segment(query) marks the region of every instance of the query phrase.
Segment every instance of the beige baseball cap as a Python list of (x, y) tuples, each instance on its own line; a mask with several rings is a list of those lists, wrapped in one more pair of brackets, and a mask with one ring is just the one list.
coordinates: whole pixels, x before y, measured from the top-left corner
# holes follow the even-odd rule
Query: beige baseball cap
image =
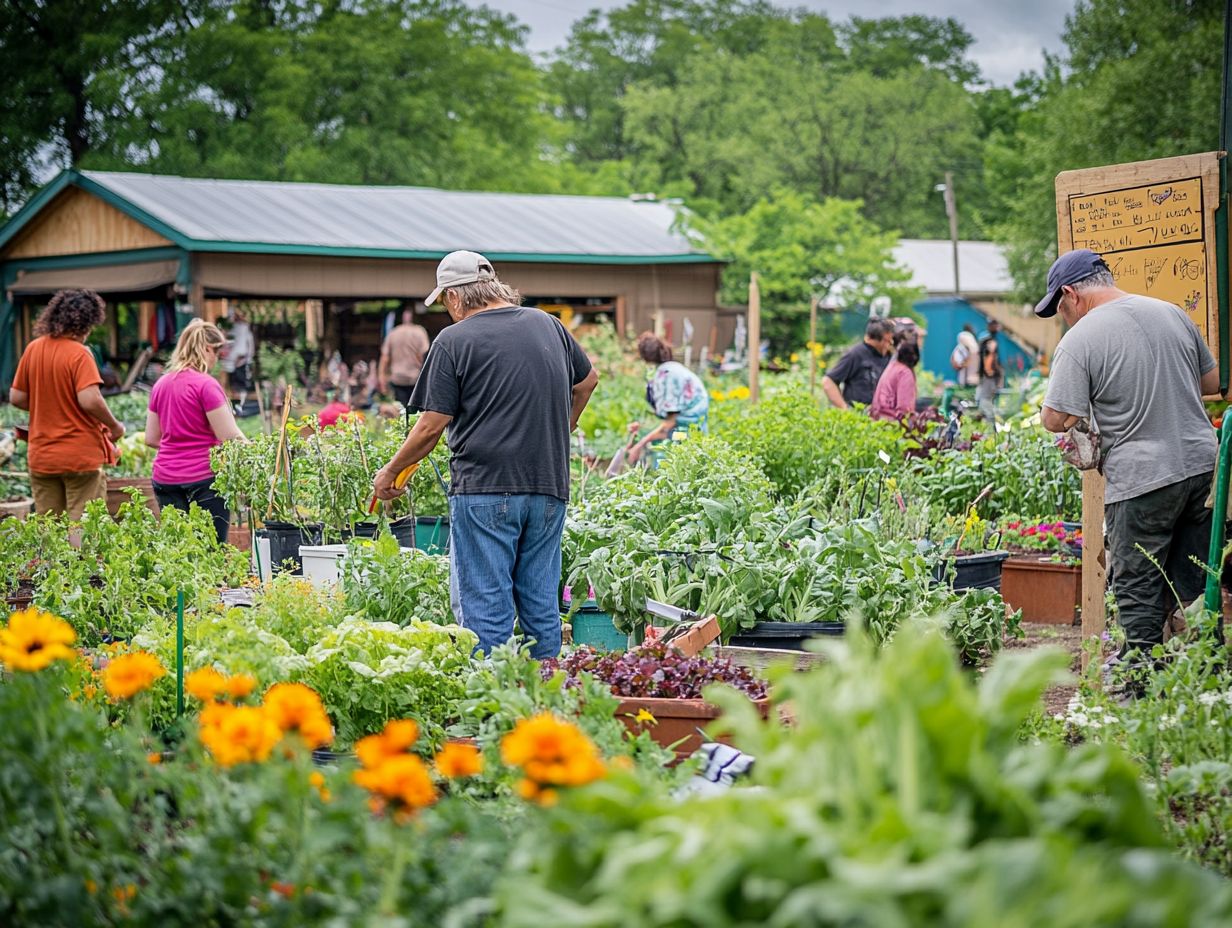
[(426, 304), (431, 305), (437, 300), (444, 289), (496, 278), (493, 266), (483, 255), (470, 251), (454, 251), (444, 257), (438, 265), (436, 273), (436, 287), (425, 300)]

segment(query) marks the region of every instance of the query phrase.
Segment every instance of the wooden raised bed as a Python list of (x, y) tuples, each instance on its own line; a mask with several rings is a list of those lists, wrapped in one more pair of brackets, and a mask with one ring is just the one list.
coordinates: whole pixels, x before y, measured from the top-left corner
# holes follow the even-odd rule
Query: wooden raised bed
[(1070, 625), (1078, 623), (1081, 604), (1082, 576), (1081, 565), (1067, 565), (1049, 560), (1047, 556), (1016, 555), (1006, 560), (1003, 566), (1001, 594), (1008, 606), (1014, 609), (1021, 609), (1023, 621), (1051, 624)]

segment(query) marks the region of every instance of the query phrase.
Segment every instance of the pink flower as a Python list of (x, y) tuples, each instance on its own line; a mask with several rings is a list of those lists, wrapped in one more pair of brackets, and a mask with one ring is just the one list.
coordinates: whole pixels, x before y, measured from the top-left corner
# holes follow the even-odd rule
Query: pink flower
[(1036, 535), (1038, 530), (1036, 526), (1029, 526), (1024, 530), (1022, 534), (1026, 536), (1032, 536)]

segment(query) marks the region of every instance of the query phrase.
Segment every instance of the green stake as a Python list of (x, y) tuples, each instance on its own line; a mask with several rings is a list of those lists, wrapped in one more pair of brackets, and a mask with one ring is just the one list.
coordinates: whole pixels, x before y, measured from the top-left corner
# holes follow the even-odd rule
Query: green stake
[(184, 619), (185, 601), (184, 592), (181, 588), (177, 593), (176, 659), (177, 701), (177, 716), (182, 716), (184, 709)]

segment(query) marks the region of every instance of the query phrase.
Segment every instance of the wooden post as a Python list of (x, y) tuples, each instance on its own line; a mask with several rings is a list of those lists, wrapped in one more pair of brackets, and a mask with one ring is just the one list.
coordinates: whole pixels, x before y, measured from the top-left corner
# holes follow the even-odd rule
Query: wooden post
[(818, 302), (818, 297), (814, 294), (810, 300), (809, 344), (810, 364), (810, 394), (815, 396), (816, 386), (817, 364), (817, 357), (815, 349)]
[[(1082, 508), (1083, 542), (1081, 627), (1083, 645), (1087, 644), (1092, 638), (1099, 639), (1106, 627), (1105, 593), (1106, 581), (1104, 534), (1103, 530), (1105, 479), (1098, 471), (1083, 471)], [(1090, 652), (1084, 647), (1081, 666), (1085, 670), (1089, 662)]]
[(956, 202), (952, 172), (945, 172), (945, 184), (944, 199), (951, 232), (954, 290), (956, 297), (961, 295), (959, 277), (959, 255)]
[(758, 276), (756, 272), (752, 272), (750, 276), (748, 318), (748, 351), (750, 403), (755, 405), (759, 400), (760, 333), (760, 294)]

